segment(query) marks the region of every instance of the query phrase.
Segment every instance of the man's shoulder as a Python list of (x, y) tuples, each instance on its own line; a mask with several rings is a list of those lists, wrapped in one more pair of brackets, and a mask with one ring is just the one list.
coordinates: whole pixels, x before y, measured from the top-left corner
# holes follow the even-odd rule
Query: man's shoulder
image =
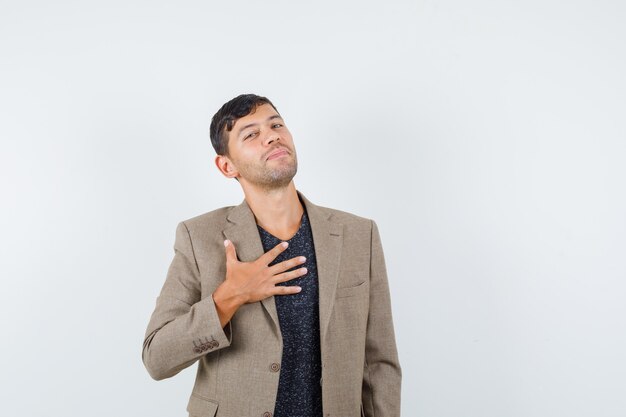
[(200, 228), (203, 229), (215, 227), (223, 227), (227, 222), (228, 213), (236, 206), (226, 206), (224, 207), (218, 208), (189, 218), (182, 221), (188, 229), (196, 229)]
[(371, 219), (351, 212), (334, 208), (321, 206), (317, 206), (317, 208), (328, 214), (333, 221), (349, 226), (368, 226), (372, 221)]

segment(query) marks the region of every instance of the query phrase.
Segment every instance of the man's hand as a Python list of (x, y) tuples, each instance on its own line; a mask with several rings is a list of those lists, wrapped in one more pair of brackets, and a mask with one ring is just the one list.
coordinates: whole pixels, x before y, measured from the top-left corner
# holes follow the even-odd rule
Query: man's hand
[(274, 295), (285, 295), (299, 293), (302, 288), (295, 286), (277, 286), (276, 284), (290, 280), (306, 274), (306, 268), (300, 268), (289, 272), (285, 271), (306, 261), (302, 256), (295, 257), (274, 265), (268, 266), (288, 245), (286, 241), (280, 243), (254, 261), (248, 262), (242, 262), (237, 259), (236, 250), (232, 242), (227, 239), (224, 243), (226, 252), (226, 280), (213, 292), (213, 297), (222, 327), (228, 323), (236, 311), (241, 305), (258, 301)]

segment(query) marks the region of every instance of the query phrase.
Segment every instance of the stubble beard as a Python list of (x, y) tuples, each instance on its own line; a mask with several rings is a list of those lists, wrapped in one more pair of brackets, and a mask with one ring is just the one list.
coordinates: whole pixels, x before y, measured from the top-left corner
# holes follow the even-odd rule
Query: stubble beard
[(247, 181), (265, 190), (271, 190), (284, 188), (290, 183), (297, 172), (297, 159), (295, 155), (290, 154), (286, 156), (291, 161), (277, 161), (278, 163), (268, 160), (264, 161), (264, 163), (256, 166), (250, 165), (244, 165), (239, 167), (240, 172)]

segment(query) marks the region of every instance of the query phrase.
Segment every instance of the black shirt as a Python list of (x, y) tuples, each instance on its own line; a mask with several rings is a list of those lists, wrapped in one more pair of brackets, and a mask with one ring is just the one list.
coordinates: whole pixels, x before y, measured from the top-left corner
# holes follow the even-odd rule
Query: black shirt
[[(306, 256), (305, 263), (294, 266), (289, 271), (305, 267), (308, 273), (276, 285), (299, 286), (303, 289), (298, 294), (276, 295), (275, 300), (283, 342), (282, 359), (274, 417), (322, 417), (321, 368), (318, 285), (316, 260), (312, 233), (305, 208), (299, 229), (293, 237), (288, 240), (289, 246), (271, 262), (270, 266), (297, 256)], [(265, 253), (282, 241), (257, 225)]]

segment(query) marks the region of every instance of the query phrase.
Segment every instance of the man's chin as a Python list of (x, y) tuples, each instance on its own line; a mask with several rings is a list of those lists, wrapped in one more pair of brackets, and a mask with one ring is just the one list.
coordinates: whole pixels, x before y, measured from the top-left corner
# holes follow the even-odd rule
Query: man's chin
[(264, 186), (271, 188), (283, 188), (289, 184), (295, 176), (297, 170), (292, 171), (281, 175), (273, 175), (264, 182)]

